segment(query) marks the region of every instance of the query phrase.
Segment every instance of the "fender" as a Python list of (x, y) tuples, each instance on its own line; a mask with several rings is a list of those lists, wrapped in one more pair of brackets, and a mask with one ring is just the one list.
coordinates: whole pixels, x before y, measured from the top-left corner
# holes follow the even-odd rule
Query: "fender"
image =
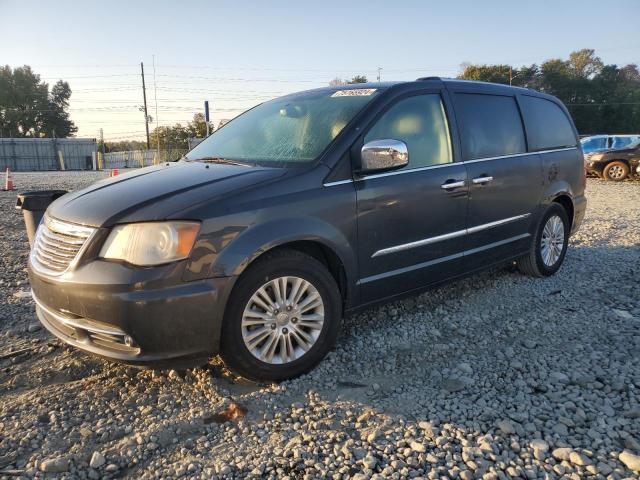
[(221, 250), (211, 265), (211, 271), (215, 277), (230, 276), (238, 276), (257, 258), (270, 249), (290, 243), (300, 241), (313, 241), (323, 245), (335, 253), (344, 267), (348, 288), (354, 284), (357, 273), (357, 268), (352, 244), (343, 233), (332, 225), (320, 219), (313, 217), (292, 217), (276, 219), (247, 228), (240, 233), (228, 244)]
[(570, 184), (565, 180), (558, 180), (548, 185), (546, 185), (541, 198), (541, 203), (546, 207), (551, 203), (558, 197), (562, 195), (567, 195), (574, 203), (574, 194)]
[(534, 210), (529, 227), (529, 234), (534, 235), (537, 229), (540, 220), (546, 208), (560, 196), (565, 196), (569, 197), (574, 208), (574, 218), (570, 219), (573, 225), (575, 221), (575, 197), (570, 184), (565, 180), (557, 180), (552, 183), (545, 185), (539, 204)]

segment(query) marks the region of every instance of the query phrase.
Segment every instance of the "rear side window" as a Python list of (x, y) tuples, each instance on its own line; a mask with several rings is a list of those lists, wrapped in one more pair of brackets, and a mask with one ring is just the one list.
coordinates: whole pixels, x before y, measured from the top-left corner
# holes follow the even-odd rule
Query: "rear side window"
[(623, 136), (625, 137), (617, 136), (613, 136), (612, 139), (612, 148), (617, 149), (621, 149), (629, 146), (635, 143), (637, 143), (640, 138), (639, 136)]
[(462, 149), (465, 160), (509, 155), (526, 152), (526, 143), (520, 114), (514, 97), (482, 94), (456, 93), (455, 98), (456, 111), (461, 127)]
[(545, 99), (523, 95), (521, 99), (523, 110), (529, 136), (529, 142), (531, 150), (537, 151), (541, 150), (576, 146), (577, 140), (569, 119), (559, 106), (553, 102)]
[(409, 154), (409, 168), (415, 168), (452, 162), (452, 151), (448, 124), (441, 98), (439, 94), (426, 94), (413, 96), (400, 100), (382, 115), (365, 135), (364, 142), (385, 139), (401, 140), (406, 144)]

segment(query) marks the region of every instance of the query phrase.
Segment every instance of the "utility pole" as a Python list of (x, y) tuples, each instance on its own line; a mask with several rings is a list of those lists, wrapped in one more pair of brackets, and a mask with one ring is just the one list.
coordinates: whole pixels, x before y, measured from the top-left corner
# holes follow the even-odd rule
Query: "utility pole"
[(104, 156), (106, 148), (105, 150), (105, 148), (103, 132), (103, 128), (100, 128), (100, 138), (101, 148), (103, 156)]
[(204, 105), (205, 115), (206, 133), (206, 137), (208, 137), (210, 133), (209, 120), (210, 122), (209, 104), (208, 100), (205, 100)]
[(141, 62), (141, 66), (142, 86), (143, 90), (144, 108), (145, 124), (146, 130), (146, 134), (147, 150), (151, 149), (150, 148), (149, 126), (149, 122), (147, 106), (146, 89), (145, 83), (144, 68), (143, 62)]
[(155, 111), (156, 117), (155, 119), (156, 121), (157, 150), (157, 156), (159, 162), (160, 160), (160, 137), (159, 124), (158, 113), (157, 90), (156, 78), (155, 59), (155, 55), (152, 56), (153, 68), (154, 90)]
[(381, 80), (381, 75), (382, 67), (378, 67), (377, 70), (378, 71), (377, 76), (377, 81), (380, 82)]
[(509, 69), (509, 85), (512, 85), (513, 74), (512, 73), (512, 66), (510, 66)]

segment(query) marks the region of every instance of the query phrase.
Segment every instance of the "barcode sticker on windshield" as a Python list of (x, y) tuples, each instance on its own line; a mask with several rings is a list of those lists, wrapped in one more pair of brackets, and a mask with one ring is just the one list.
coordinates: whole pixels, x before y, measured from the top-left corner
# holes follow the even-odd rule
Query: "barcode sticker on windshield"
[(369, 89), (351, 89), (339, 90), (333, 93), (330, 97), (356, 96), (368, 96), (373, 94), (377, 90), (374, 88)]

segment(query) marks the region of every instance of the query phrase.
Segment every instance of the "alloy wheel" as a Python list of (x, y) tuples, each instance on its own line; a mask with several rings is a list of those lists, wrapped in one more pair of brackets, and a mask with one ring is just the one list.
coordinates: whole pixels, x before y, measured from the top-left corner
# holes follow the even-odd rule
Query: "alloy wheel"
[(552, 215), (547, 221), (542, 232), (541, 245), (541, 253), (542, 259), (547, 267), (551, 267), (557, 263), (562, 253), (565, 240), (565, 233), (563, 221), (558, 215)]
[(292, 276), (283, 276), (268, 281), (255, 291), (245, 307), (241, 322), (242, 336), (246, 347), (255, 358), (270, 364), (285, 364), (299, 359), (311, 349), (319, 337), (324, 324), (324, 303), (318, 290), (307, 280)]
[(623, 178), (623, 177), (625, 173), (623, 167), (619, 165), (614, 165), (609, 168), (608, 173), (609, 178), (617, 180)]

